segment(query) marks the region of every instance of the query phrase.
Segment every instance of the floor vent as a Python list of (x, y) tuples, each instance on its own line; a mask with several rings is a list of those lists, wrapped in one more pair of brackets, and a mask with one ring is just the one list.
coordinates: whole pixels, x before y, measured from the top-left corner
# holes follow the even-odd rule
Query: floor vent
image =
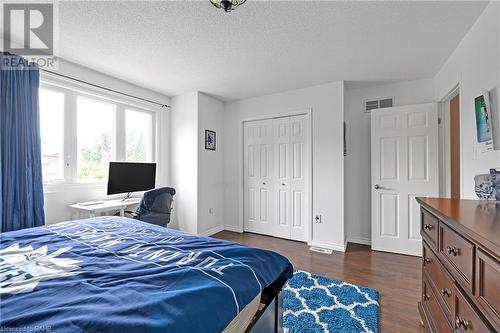
[(312, 246), (311, 248), (310, 246), (310, 251), (326, 254), (332, 254), (333, 252), (333, 250), (321, 248), (319, 247)]

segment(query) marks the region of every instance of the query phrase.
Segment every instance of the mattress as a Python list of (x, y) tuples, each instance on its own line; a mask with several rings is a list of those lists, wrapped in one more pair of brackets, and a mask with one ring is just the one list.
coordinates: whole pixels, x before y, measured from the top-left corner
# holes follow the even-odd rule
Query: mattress
[(1, 234), (0, 255), (0, 313), (0, 327), (15, 331), (43, 327), (53, 332), (121, 332), (218, 332), (238, 332), (249, 323), (256, 312), (262, 290), (277, 280), (285, 280), (292, 276), (293, 268), (287, 259), (274, 252), (207, 237), (200, 237), (122, 217), (99, 217), (90, 219), (66, 222)]

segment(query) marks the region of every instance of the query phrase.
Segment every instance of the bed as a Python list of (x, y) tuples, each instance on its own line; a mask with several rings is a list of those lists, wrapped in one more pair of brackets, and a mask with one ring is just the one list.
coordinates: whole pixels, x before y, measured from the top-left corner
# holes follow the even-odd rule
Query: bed
[(279, 331), (280, 290), (294, 270), (287, 259), (276, 253), (207, 237), (200, 237), (122, 217), (100, 217), (90, 219), (73, 221), (1, 234), (0, 257), (0, 328), (29, 331), (74, 332), (236, 332)]

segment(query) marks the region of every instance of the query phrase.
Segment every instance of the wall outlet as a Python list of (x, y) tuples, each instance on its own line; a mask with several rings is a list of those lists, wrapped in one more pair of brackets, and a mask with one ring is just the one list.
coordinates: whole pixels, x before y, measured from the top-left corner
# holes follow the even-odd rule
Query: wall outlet
[(322, 216), (321, 214), (317, 214), (314, 219), (316, 223), (322, 223)]

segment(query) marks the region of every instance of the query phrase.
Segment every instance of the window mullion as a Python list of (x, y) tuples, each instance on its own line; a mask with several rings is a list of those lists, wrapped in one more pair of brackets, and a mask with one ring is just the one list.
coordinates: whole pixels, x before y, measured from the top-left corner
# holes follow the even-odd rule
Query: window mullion
[(76, 95), (70, 91), (65, 92), (65, 118), (64, 122), (65, 126), (64, 133), (64, 154), (65, 158), (64, 177), (66, 182), (76, 182), (77, 158), (77, 137), (76, 114), (77, 103), (76, 102)]
[(114, 144), (114, 156), (113, 156), (116, 161), (125, 161), (126, 157), (126, 143), (125, 116), (126, 118), (125, 112), (125, 108), (122, 104), (117, 104), (115, 110), (115, 124), (114, 129), (115, 127), (114, 134), (115, 132), (114, 139), (115, 137)]
[(155, 144), (159, 141), (157, 136), (158, 130), (158, 115), (154, 113), (151, 113), (150, 122), (151, 120), (150, 126), (151, 130), (150, 139), (150, 147), (148, 147), (150, 154), (151, 157), (150, 162), (157, 162), (158, 151), (157, 144)]

